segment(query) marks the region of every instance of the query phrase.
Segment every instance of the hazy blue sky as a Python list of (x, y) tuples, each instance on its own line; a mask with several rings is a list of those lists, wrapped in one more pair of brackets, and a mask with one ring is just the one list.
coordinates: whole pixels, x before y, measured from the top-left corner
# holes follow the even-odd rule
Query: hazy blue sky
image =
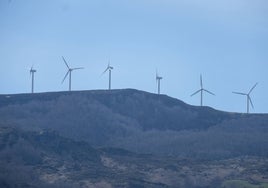
[(163, 76), (161, 92), (168, 95), (182, 100), (193, 105), (199, 105), (199, 96), (189, 97), (193, 92), (199, 89), (199, 74), (203, 74), (204, 87), (216, 94), (216, 96), (205, 95), (203, 104), (222, 110), (242, 112), (246, 111), (246, 98), (230, 93), (234, 91), (247, 92), (256, 82), (260, 83), (252, 93), (252, 97), (255, 107), (252, 112), (268, 113), (268, 0), (262, 0), (132, 0), (11, 0), (0, 0), (0, 93), (5, 94), (30, 92), (30, 77), (28, 68), (33, 64), (37, 70), (36, 77), (36, 92), (61, 91), (68, 89), (68, 82), (60, 84), (67, 70), (61, 58), (63, 55), (72, 67), (82, 66), (86, 69), (73, 72), (72, 86), (74, 90), (104, 89), (108, 87), (108, 74), (100, 76), (107, 65), (109, 57), (114, 68), (112, 78), (112, 88), (133, 88), (156, 93), (155, 71), (157, 67), (161, 76)]

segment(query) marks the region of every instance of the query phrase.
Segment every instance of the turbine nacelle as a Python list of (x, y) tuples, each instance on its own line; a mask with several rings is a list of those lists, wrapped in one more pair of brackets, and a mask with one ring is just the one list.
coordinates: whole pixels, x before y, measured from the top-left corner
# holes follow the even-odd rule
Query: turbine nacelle
[(160, 94), (160, 81), (164, 78), (160, 76), (159, 75), (157, 69), (156, 71), (156, 81), (158, 89), (156, 90), (158, 90), (157, 93)]
[(31, 68), (30, 73), (34, 73), (38, 71), (33, 69), (32, 69)]
[(111, 75), (112, 77), (111, 73), (114, 68), (110, 65), (110, 61), (107, 66), (107, 67), (102, 74), (102, 75), (105, 74), (109, 69), (109, 82), (108, 89), (111, 90)]
[(200, 89), (195, 92), (191, 95), (191, 97), (199, 93), (200, 91), (201, 95), (201, 98), (200, 105), (203, 106), (203, 93), (204, 91), (210, 94), (215, 96), (215, 94), (208, 90), (203, 88), (202, 74), (201, 76), (200, 74)]
[(30, 74), (31, 78), (32, 76), (31, 81), (32, 79), (31, 84), (31, 93), (34, 93), (34, 73), (38, 71), (34, 69), (33, 68), (33, 64), (30, 70), (29, 69)]
[(160, 80), (164, 78), (160, 76), (159, 75), (157, 69), (156, 72), (156, 80)]
[(84, 69), (84, 67), (70, 68), (64, 57), (62, 55), (62, 58), (68, 70), (63, 79), (62, 82), (63, 83), (68, 75), (69, 75), (69, 91), (71, 91), (71, 72), (74, 70)]
[(156, 80), (160, 80), (164, 78), (163, 77), (157, 76), (156, 75)]
[(112, 66), (111, 67), (109, 63), (107, 66), (107, 67), (102, 74), (104, 74), (109, 70), (110, 71), (114, 69)]
[(254, 106), (252, 100), (250, 96), (251, 92), (254, 90), (258, 83), (254, 83), (256, 84), (250, 89), (248, 93), (236, 92), (232, 92), (232, 93), (245, 96), (247, 97), (247, 113), (249, 113), (249, 103), (250, 103), (252, 108), (254, 109)]
[(30, 73), (30, 75), (38, 71), (32, 67), (34, 66), (32, 66), (29, 71)]
[(70, 68), (69, 71), (70, 71), (81, 69), (85, 69), (83, 67), (79, 67), (77, 68)]

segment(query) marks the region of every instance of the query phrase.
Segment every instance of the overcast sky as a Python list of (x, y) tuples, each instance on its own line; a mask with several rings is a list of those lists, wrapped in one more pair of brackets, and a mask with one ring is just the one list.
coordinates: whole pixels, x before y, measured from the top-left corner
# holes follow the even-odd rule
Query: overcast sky
[(64, 56), (71, 67), (85, 67), (85, 69), (74, 71), (72, 75), (72, 90), (81, 90), (104, 89), (108, 88), (108, 74), (101, 76), (110, 59), (114, 69), (112, 73), (112, 88), (116, 89), (127, 88), (133, 88), (150, 92), (156, 92), (156, 85), (155, 76), (156, 68), (163, 78), (161, 85), (161, 93), (180, 99), (189, 104), (200, 105), (200, 95), (190, 97), (190, 95), (200, 88), (199, 75), (203, 75), (204, 87), (217, 95), (215, 97), (205, 93), (204, 104), (220, 110), (239, 112), (246, 112), (246, 97), (233, 94), (231, 91), (248, 92), (255, 83), (260, 82), (251, 95), (255, 106), (251, 111), (257, 113), (268, 113), (268, 0), (262, 0), (120, 0), (0, 0), (0, 94), (27, 93), (31, 88), (31, 80), (28, 68), (33, 65), (37, 69), (35, 88), (36, 92), (63, 91), (68, 89), (68, 82), (60, 84), (67, 70), (60, 56)]

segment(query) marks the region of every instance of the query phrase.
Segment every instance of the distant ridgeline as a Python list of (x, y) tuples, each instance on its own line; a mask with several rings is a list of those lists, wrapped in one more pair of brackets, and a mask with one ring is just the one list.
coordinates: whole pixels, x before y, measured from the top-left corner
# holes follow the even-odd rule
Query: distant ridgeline
[(33, 131), (52, 130), (57, 132), (61, 136), (79, 141), (84, 141), (95, 147), (116, 147), (140, 153), (149, 153), (154, 154), (197, 158), (204, 159), (213, 159), (233, 157), (247, 155), (268, 157), (268, 114), (244, 114), (224, 112), (213, 109), (209, 107), (199, 107), (189, 105), (179, 100), (163, 95), (157, 95), (141, 91), (130, 89), (123, 90), (109, 90), (58, 92), (30, 94), (0, 95), (0, 126), (5, 127), (12, 127), (19, 128), (26, 131)]

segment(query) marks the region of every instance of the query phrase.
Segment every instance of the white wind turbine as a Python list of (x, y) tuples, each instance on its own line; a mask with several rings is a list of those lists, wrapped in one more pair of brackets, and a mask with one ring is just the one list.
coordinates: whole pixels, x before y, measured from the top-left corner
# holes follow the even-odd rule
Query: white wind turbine
[(108, 70), (109, 72), (109, 84), (108, 89), (111, 90), (111, 75), (113, 68), (114, 67), (110, 66), (110, 60), (107, 66), (107, 67), (102, 74), (102, 75), (106, 73)]
[(249, 102), (251, 105), (253, 109), (254, 107), (254, 106), (250, 96), (251, 93), (257, 85), (259, 83), (256, 83), (250, 90), (248, 93), (234, 92), (232, 92), (232, 93), (246, 96), (247, 98), (247, 113), (249, 113)]
[(31, 84), (31, 93), (34, 93), (34, 75), (36, 71), (37, 73), (37, 70), (33, 69), (33, 65), (30, 70), (30, 76), (32, 77), (31, 81), (32, 79)]
[(67, 73), (65, 75), (63, 81), (62, 79), (62, 83), (63, 83), (68, 75), (69, 75), (69, 91), (71, 91), (71, 75), (73, 70), (84, 69), (83, 67), (74, 68), (70, 68), (63, 56), (62, 57), (62, 58), (64, 62), (68, 69)]
[(158, 96), (160, 93), (160, 86), (161, 84), (160, 83), (163, 78), (164, 77), (159, 76), (158, 72), (157, 71), (156, 69), (156, 79), (158, 90)]
[(200, 83), (201, 89), (200, 89), (192, 94), (191, 96), (193, 96), (200, 92), (201, 96), (201, 98), (200, 105), (203, 106), (203, 93), (204, 91), (212, 95), (216, 95), (215, 94), (211, 92), (206, 89), (203, 88), (202, 74), (201, 76), (200, 74)]

